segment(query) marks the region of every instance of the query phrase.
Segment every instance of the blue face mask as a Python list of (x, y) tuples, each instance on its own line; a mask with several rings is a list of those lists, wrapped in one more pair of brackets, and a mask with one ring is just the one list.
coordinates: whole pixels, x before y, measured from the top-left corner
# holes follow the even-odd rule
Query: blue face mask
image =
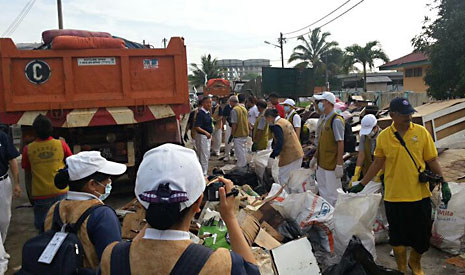
[(322, 113), (323, 113), (325, 109), (324, 106), (323, 102), (319, 102), (318, 105), (318, 110)]
[(103, 201), (110, 195), (112, 188), (112, 183), (110, 179), (110, 182), (105, 186), (102, 183), (98, 182), (96, 182), (100, 185), (105, 187), (105, 193), (103, 194), (101, 194), (98, 192), (100, 196), (99, 197), (100, 200)]
[(289, 113), (291, 111), (291, 107), (289, 106), (284, 106), (284, 109), (286, 113)]

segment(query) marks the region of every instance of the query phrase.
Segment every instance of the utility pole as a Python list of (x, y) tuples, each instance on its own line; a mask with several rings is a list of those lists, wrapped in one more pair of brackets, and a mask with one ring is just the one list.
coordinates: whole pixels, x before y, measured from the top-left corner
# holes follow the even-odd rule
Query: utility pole
[(284, 38), (282, 33), (280, 33), (280, 38), (279, 36), (278, 41), (279, 45), (271, 43), (267, 41), (264, 41), (264, 43), (271, 45), (275, 47), (280, 48), (281, 52), (281, 58), (282, 68), (284, 68), (284, 58), (283, 49), (283, 45), (285, 42), (285, 38)]
[(58, 21), (59, 29), (63, 29), (63, 21), (62, 8), (62, 4), (61, 0), (57, 0), (58, 17)]
[(283, 44), (284, 40), (282, 32), (280, 34), (279, 44), (280, 43), (281, 54), (282, 68), (284, 68), (284, 61), (283, 48)]
[(164, 48), (166, 48), (167, 39), (165, 38), (164, 37), (162, 41), (164, 45)]

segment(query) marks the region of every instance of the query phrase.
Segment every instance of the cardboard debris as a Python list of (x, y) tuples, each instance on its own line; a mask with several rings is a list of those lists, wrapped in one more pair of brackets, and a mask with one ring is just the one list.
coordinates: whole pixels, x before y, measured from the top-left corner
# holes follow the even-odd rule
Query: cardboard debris
[(145, 209), (140, 205), (141, 206), (137, 208), (136, 212), (126, 214), (123, 220), (122, 227), (122, 238), (125, 239), (133, 239), (144, 227), (147, 224), (145, 220)]
[(284, 241), (284, 237), (274, 228), (265, 221), (260, 224), (261, 228), (271, 235), (271, 236), (277, 240), (277, 241), (282, 242)]
[(254, 241), (257, 245), (268, 250), (271, 250), (280, 246), (282, 244), (275, 239), (268, 233), (265, 230), (261, 229), (260, 230)]
[(318, 265), (317, 261), (312, 251), (312, 246), (307, 238), (300, 238), (302, 239), (295, 240), (282, 245), (272, 250), (271, 249), (271, 253), (273, 261), (276, 274), (281, 275), (285, 275), (289, 274), (296, 275), (320, 274), (320, 269)]

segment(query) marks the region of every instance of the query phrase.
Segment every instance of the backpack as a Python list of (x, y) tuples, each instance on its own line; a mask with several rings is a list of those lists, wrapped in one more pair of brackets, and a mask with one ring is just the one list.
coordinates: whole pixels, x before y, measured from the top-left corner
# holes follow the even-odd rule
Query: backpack
[[(30, 239), (24, 244), (22, 254), (22, 266), (21, 270), (14, 274), (19, 275), (65, 275), (78, 274), (86, 269), (82, 268), (84, 259), (84, 250), (77, 234), (86, 218), (96, 209), (105, 205), (96, 205), (86, 210), (77, 221), (75, 224), (63, 224), (59, 214), (59, 209), (60, 201), (55, 206), (53, 217), (52, 226), (50, 230)], [(56, 233), (67, 233), (61, 245), (49, 264), (38, 262), (42, 254), (54, 237)]]
[[(302, 145), (308, 143), (310, 138), (310, 131), (307, 125), (304, 123), (307, 121), (301, 118), (301, 128), (299, 139)], [(294, 116), (298, 114), (297, 112), (293, 112), (295, 113), (290, 117), (288, 121), (292, 124), (293, 124), (293, 122)]]
[[(176, 263), (169, 275), (194, 275), (199, 274), (205, 264), (213, 252), (213, 250), (202, 245), (191, 243), (186, 249)], [(115, 245), (111, 253), (110, 266), (110, 274), (115, 275), (131, 275), (130, 260), (130, 252), (131, 242), (120, 242)]]
[[(352, 130), (352, 125), (351, 127), (350, 119), (349, 119), (345, 121), (344, 134), (344, 152), (352, 153), (355, 152), (356, 144), (357, 140)], [(333, 127), (333, 123), (335, 118), (338, 117), (342, 117), (338, 115), (334, 115), (331, 121), (331, 128)]]

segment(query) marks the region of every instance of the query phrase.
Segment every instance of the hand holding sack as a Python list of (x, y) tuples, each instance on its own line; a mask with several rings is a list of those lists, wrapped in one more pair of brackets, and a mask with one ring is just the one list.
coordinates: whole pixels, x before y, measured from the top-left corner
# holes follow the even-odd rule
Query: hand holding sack
[(361, 192), (364, 188), (365, 187), (359, 180), (358, 182), (354, 182), (354, 186), (348, 190), (350, 194), (351, 193), (357, 193)]

